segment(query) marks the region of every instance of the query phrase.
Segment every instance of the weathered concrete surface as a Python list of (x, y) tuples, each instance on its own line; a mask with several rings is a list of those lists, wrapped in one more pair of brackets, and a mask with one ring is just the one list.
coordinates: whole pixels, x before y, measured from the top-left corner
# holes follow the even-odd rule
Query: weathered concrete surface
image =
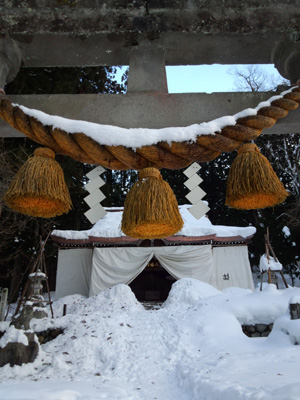
[(144, 92), (151, 92), (168, 93), (167, 79), (166, 75), (164, 49), (163, 48), (151, 45), (153, 46), (139, 46), (131, 48), (130, 55), (128, 86), (127, 90), (129, 93)]
[[(159, 39), (155, 40), (153, 44), (165, 47), (165, 59), (166, 65), (196, 65), (217, 63), (222, 64), (256, 64), (271, 63), (275, 44), (281, 40), (282, 34), (275, 32), (262, 34), (258, 33), (240, 35), (234, 35), (223, 33), (208, 35), (201, 33), (172, 32), (161, 34)], [(13, 35), (22, 50), (24, 67), (58, 66), (83, 66), (106, 65), (129, 65), (130, 49), (123, 34), (117, 34), (113, 37), (106, 34), (93, 34), (87, 37), (74, 37), (66, 35), (50, 34), (34, 35), (24, 41), (24, 35), (20, 36)], [(138, 45), (150, 44), (148, 40), (141, 40)]]
[(91, 0), (2, 0), (0, 10), (2, 15), (0, 33), (4, 34), (21, 33), (33, 34), (51, 32), (73, 33), (74, 36), (81, 35), (88, 35), (92, 32), (126, 33), (131, 32), (139, 34), (145, 33), (150, 41), (158, 37), (161, 32), (172, 31), (201, 32), (211, 34), (219, 32), (239, 33), (276, 31), (298, 30), (299, 20), (299, 0), (253, 0), (249, 1), (231, 0), (110, 0), (103, 1)]
[[(272, 63), (274, 50), (283, 38), (291, 42), (293, 47), (299, 42), (300, 12), (300, 0), (253, 0), (249, 1), (231, 0), (110, 0), (103, 1), (81, 0), (2, 0), (0, 8), (0, 34), (12, 36), (22, 49), (24, 66), (30, 67), (34, 66), (129, 65), (129, 48), (149, 43), (154, 43), (164, 48), (166, 65), (206, 64), (219, 63), (225, 64), (248, 63)], [(283, 76), (291, 73), (283, 68)]]
[(21, 52), (18, 46), (15, 41), (13, 41), (10, 37), (2, 38), (0, 36), (0, 89), (4, 87), (6, 83), (10, 82), (14, 79), (18, 72), (21, 65), (21, 61), (22, 57)]
[[(127, 128), (136, 128), (140, 127), (157, 128), (172, 126), (184, 126), (207, 121), (227, 115), (232, 115), (247, 108), (256, 106), (262, 101), (269, 99), (274, 94), (261, 92), (251, 93), (231, 92), (229, 93), (214, 93), (210, 94), (202, 93), (172, 94), (156, 93), (131, 93), (119, 95), (95, 95), (91, 94), (73, 95), (28, 95), (10, 96), (11, 100), (15, 103), (40, 110), (50, 114), (78, 120), (84, 120), (97, 123), (120, 126)], [(272, 128), (262, 131), (267, 134), (300, 133), (300, 108), (289, 113), (287, 117), (278, 121)], [(0, 129), (0, 136), (23, 136), (1, 120)]]

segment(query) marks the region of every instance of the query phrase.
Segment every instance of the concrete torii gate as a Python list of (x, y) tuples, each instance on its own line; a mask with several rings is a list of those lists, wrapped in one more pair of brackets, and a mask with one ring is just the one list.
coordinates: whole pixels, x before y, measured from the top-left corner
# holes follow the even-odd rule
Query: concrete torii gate
[[(179, 2), (163, 0), (136, 0), (132, 1), (112, 0), (94, 2), (62, 0), (56, 8), (51, 0), (40, 2), (34, 0), (20, 1), (16, 6), (7, 0), (3, 0), (0, 9), (0, 88), (14, 79), (21, 65), (25, 67), (46, 67), (116, 65), (129, 65), (128, 94), (116, 95), (81, 94), (77, 95), (26, 95), (10, 96), (13, 102), (63, 117), (131, 128), (137, 127), (160, 128), (170, 126), (184, 126), (202, 122), (226, 115), (231, 115), (243, 109), (254, 106), (271, 96), (267, 93), (199, 93), (169, 94), (166, 80), (165, 65), (234, 64), (249, 64), (274, 63), (281, 75), (295, 82), (300, 78), (300, 18), (299, 14), (300, 0), (274, 2), (270, 0), (241, 5), (239, 1), (231, 0), (183, 0)], [(287, 119), (281, 120), (266, 132), (271, 134), (299, 132), (300, 113), (291, 113)], [(15, 137), (23, 135), (1, 121), (0, 137)]]

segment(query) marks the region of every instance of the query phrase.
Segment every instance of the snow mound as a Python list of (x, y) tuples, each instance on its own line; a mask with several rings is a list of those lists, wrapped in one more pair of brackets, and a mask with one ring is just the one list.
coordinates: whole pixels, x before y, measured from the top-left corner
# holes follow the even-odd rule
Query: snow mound
[(259, 268), (260, 268), (260, 272), (267, 271), (268, 271), (269, 268), (272, 271), (278, 271), (282, 270), (283, 266), (282, 265), (279, 261), (275, 261), (274, 257), (270, 256), (269, 255), (269, 260), (266, 255), (267, 254), (263, 254), (260, 259)]
[(70, 313), (76, 313), (81, 311), (81, 309), (85, 307), (86, 297), (82, 295), (76, 294), (72, 295), (71, 295), (63, 297), (55, 301), (53, 304), (54, 312), (55, 310), (57, 315), (61, 314), (62, 316), (63, 306), (66, 305), (67, 307), (67, 312)]
[(289, 303), (290, 304), (300, 304), (300, 295), (293, 295), (290, 300)]
[(250, 289), (241, 288), (237, 287), (230, 287), (222, 289), (222, 293), (226, 294), (235, 295), (245, 295), (253, 293), (254, 292)]
[(268, 324), (273, 322), (286, 311), (291, 297), (297, 297), (299, 295), (300, 289), (295, 287), (282, 290), (278, 290), (275, 285), (269, 284), (261, 291), (249, 292), (245, 289), (243, 294), (243, 289), (235, 288), (228, 288), (222, 291), (222, 296), (217, 296), (210, 299), (210, 304), (214, 304), (234, 314), (235, 316), (242, 325), (248, 325), (261, 323)]
[[(70, 296), (55, 301), (53, 305), (55, 315), (53, 327), (64, 326), (64, 332), (53, 340), (41, 345), (39, 354), (35, 361), (22, 366), (5, 366), (0, 369), (0, 399), (11, 400), (98, 400), (102, 399), (119, 400), (199, 400), (205, 398), (211, 400), (298, 400), (300, 388), (299, 377), (300, 339), (300, 320), (291, 320), (288, 313), (289, 302), (299, 300), (300, 288), (277, 290), (275, 285), (268, 285), (267, 290), (255, 292), (234, 288), (221, 292), (209, 285), (190, 278), (186, 278), (175, 282), (165, 306), (155, 310), (147, 310), (138, 302), (128, 286), (119, 285), (94, 297)], [(247, 321), (251, 323), (275, 322), (273, 331), (268, 338), (249, 338), (242, 333), (241, 323)], [(63, 304), (67, 304), (67, 314), (62, 316)], [(44, 319), (40, 323), (44, 328), (49, 322)]]
[(106, 310), (115, 311), (123, 309), (134, 311), (135, 310), (143, 310), (144, 308), (137, 300), (134, 294), (128, 285), (122, 284), (118, 284), (111, 288), (106, 290), (95, 296), (91, 297), (87, 299), (87, 305), (94, 309), (95, 306), (100, 308), (98, 310)]
[(267, 343), (274, 345), (282, 346), (286, 346), (291, 344), (294, 345), (300, 345), (300, 319), (292, 320), (290, 316), (289, 310), (287, 310), (285, 314), (276, 319), (272, 331), (267, 339)]
[(175, 282), (172, 286), (171, 290), (167, 299), (164, 304), (166, 308), (174, 305), (191, 305), (195, 303), (204, 298), (214, 296), (221, 294), (219, 290), (212, 286), (207, 283), (191, 278), (184, 278)]
[(13, 326), (10, 326), (8, 329), (1, 338), (0, 341), (0, 348), (4, 348), (8, 343), (21, 343), (25, 345), (26, 346), (28, 346), (28, 339), (23, 330), (17, 329)]
[(26, 400), (39, 400), (42, 398), (46, 400), (100, 400), (104, 399), (117, 400), (133, 400), (133, 397), (127, 391), (122, 388), (110, 386), (103, 384), (100, 392), (98, 387), (93, 383), (86, 380), (84, 381), (68, 382), (68, 389), (63, 382), (55, 382), (55, 385), (46, 387), (45, 382), (36, 381), (34, 386), (29, 383), (23, 383), (20, 385), (6, 385), (2, 387), (1, 394), (4, 396), (0, 399), (11, 400), (15, 400), (19, 399)]
[(96, 306), (100, 312), (105, 312), (109, 311), (111, 312), (123, 309), (132, 310), (140, 310), (144, 308), (138, 301), (128, 285), (119, 284), (95, 296), (88, 298), (81, 295), (72, 295), (61, 298), (54, 302), (54, 313), (62, 316), (63, 305), (67, 305), (67, 314), (92, 313)]

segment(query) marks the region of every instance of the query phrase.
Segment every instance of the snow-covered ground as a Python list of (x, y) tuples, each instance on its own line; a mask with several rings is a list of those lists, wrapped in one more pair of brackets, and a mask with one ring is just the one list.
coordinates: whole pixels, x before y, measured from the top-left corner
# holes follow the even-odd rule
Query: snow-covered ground
[[(54, 302), (55, 319), (33, 320), (32, 329), (43, 330), (54, 325), (65, 328), (64, 332), (52, 341), (41, 346), (35, 363), (12, 367), (6, 366), (0, 368), (0, 400), (118, 400), (300, 400), (300, 346), (294, 343), (300, 343), (300, 320), (289, 320), (288, 305), (291, 298), (300, 295), (300, 288), (277, 290), (274, 285), (266, 285), (262, 292), (235, 288), (227, 289), (221, 292), (209, 285), (192, 279), (185, 278), (174, 283), (168, 299), (160, 309), (147, 310), (138, 302), (128, 286), (121, 284), (89, 299), (78, 295), (65, 297)], [(242, 333), (241, 324), (268, 323), (275, 321), (273, 330), (268, 338), (248, 338)], [(63, 304), (67, 304), (67, 316), (62, 316)], [(3, 322), (2, 328), (9, 323)]]

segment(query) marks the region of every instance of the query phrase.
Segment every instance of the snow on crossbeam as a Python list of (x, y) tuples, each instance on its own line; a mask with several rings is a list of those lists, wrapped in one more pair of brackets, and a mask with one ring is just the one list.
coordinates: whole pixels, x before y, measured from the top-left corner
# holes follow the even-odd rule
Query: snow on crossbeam
[(300, 99), (300, 88), (296, 86), (278, 96), (273, 96), (267, 101), (261, 103), (255, 108), (250, 108), (231, 116), (226, 116), (209, 121), (184, 127), (166, 127), (158, 129), (134, 128), (128, 129), (110, 125), (104, 125), (52, 116), (43, 112), (12, 104), (8, 99), (0, 99), (0, 117), (34, 141), (50, 148), (57, 153), (67, 155), (78, 161), (94, 165), (101, 165), (106, 168), (120, 170), (134, 169), (139, 170), (151, 166), (159, 169), (163, 168), (178, 169), (184, 168), (196, 161), (200, 163), (214, 160), (220, 153), (233, 151), (246, 141), (253, 140), (261, 134), (262, 130), (272, 127), (278, 119), (284, 118), (292, 110), (298, 109)]
[(63, 130), (71, 134), (82, 132), (100, 144), (110, 146), (125, 146), (134, 149), (149, 145), (153, 145), (163, 141), (168, 143), (190, 141), (195, 142), (198, 136), (205, 135), (213, 135), (217, 132), (219, 132), (226, 126), (231, 125), (235, 125), (237, 120), (241, 118), (257, 114), (258, 110), (264, 107), (269, 107), (273, 101), (280, 99), (286, 94), (291, 92), (294, 88), (283, 92), (279, 95), (273, 96), (268, 100), (260, 103), (257, 107), (246, 109), (232, 116), (224, 116), (210, 121), (183, 127), (170, 127), (157, 129), (139, 128), (124, 128), (117, 126), (100, 124), (84, 121), (74, 120), (52, 115), (17, 104), (12, 104), (21, 108), (24, 113), (35, 118), (44, 125)]

